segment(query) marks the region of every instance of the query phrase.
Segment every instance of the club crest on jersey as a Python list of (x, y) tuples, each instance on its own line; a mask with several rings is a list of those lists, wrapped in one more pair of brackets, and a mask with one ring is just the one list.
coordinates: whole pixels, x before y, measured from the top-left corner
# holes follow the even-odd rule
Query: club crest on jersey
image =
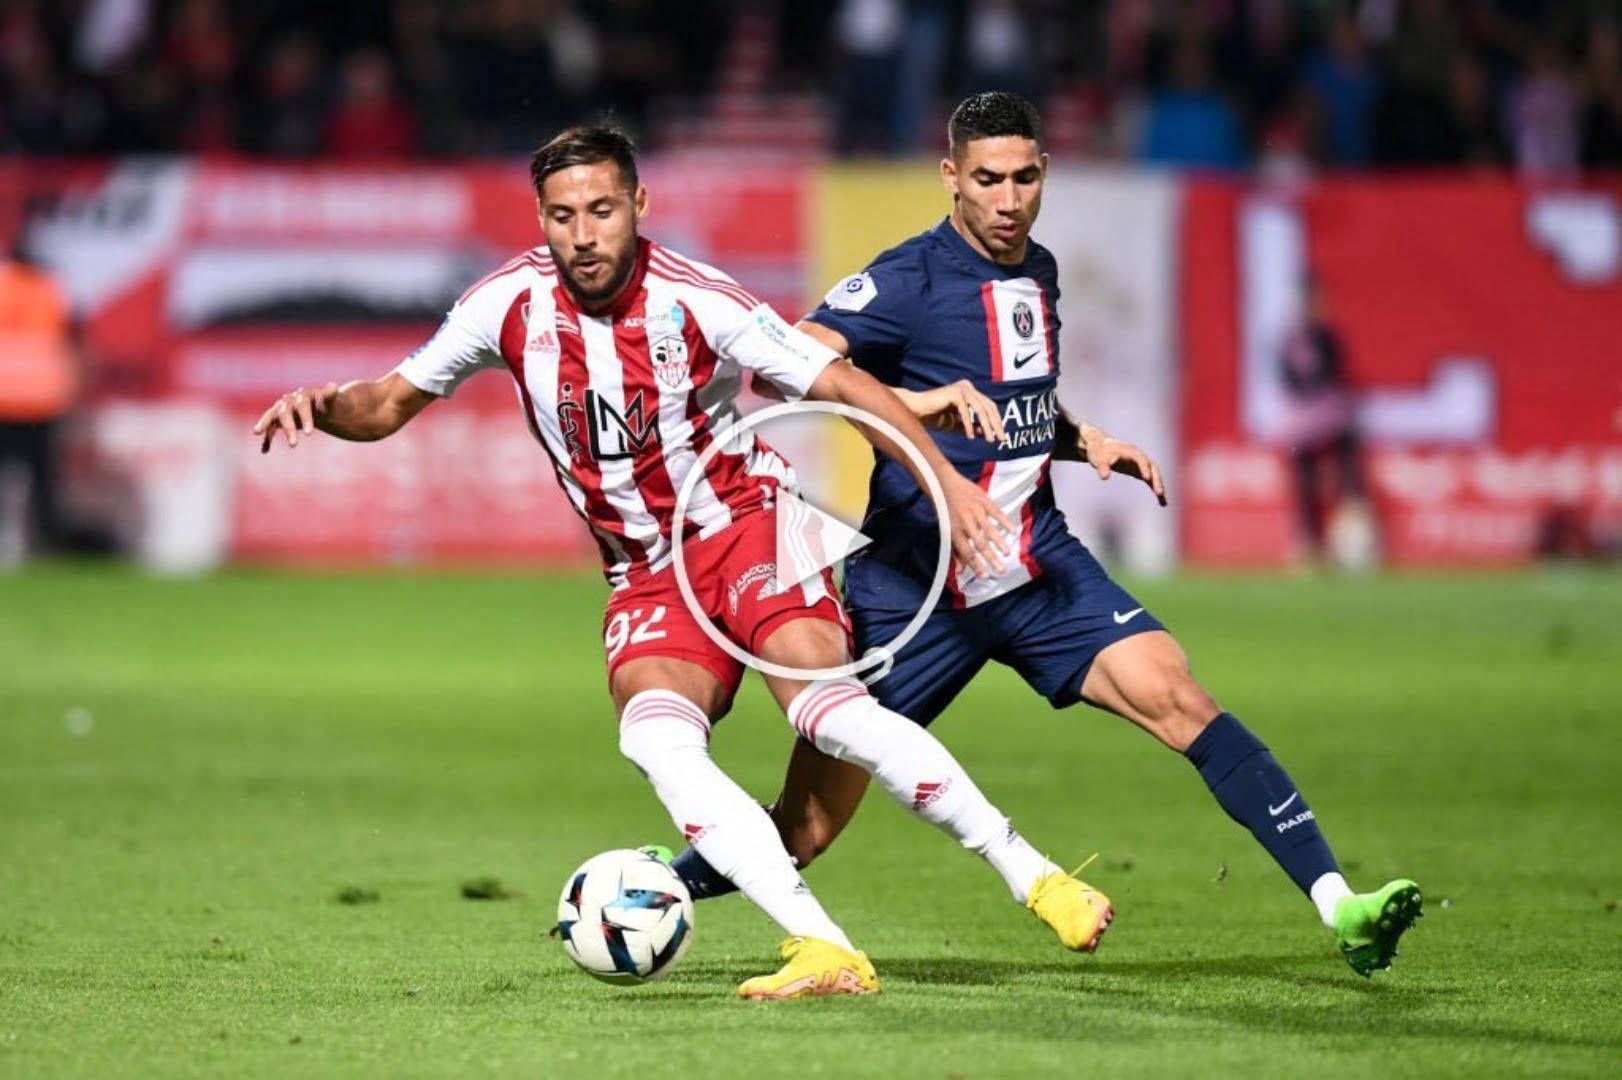
[(1035, 327), (1034, 315), (1029, 305), (1023, 301), (1019, 301), (1013, 306), (1011, 314), (1014, 329), (1021, 339), (1029, 339), (1033, 334)]
[(688, 348), (680, 336), (666, 336), (652, 342), (650, 349), (653, 372), (660, 383), (671, 390), (678, 389), (687, 378), (690, 369)]

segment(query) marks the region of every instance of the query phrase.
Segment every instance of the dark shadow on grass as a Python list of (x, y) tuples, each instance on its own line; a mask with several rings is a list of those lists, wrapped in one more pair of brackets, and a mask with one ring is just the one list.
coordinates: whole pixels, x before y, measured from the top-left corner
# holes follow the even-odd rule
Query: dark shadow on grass
[[(1388, 976), (1366, 981), (1352, 974), (1304, 973), (1297, 969), (1308, 958), (1293, 954), (1119, 962), (1088, 958), (1032, 963), (965, 957), (875, 958), (879, 972), (893, 981), (945, 986), (1031, 986), (1035, 975), (1037, 985), (1072, 993), (1090, 1006), (1118, 1002), (1139, 1014), (1198, 1019), (1265, 1034), (1307, 1037), (1366, 1037), (1379, 1040), (1408, 1039), (1453, 1041), (1510, 1048), (1551, 1047), (1585, 1049), (1615, 1049), (1614, 1038), (1509, 1027), (1498, 1021), (1475, 1022), (1421, 1015), (1423, 1007), (1465, 994), (1467, 987), (1405, 984)], [(1250, 983), (1309, 987), (1343, 996), (1332, 1002), (1292, 1001), (1275, 1005), (1244, 1000)], [(1051, 1020), (1035, 1015), (1024, 1021), (1017, 1012), (999, 1021), (1005, 1028), (1039, 1038), (1051, 1034)], [(1167, 988), (1197, 985), (1207, 982), (1204, 1002), (1166, 993)], [(1218, 984), (1239, 982), (1229, 1000), (1211, 1000), (1227, 996)], [(1325, 965), (1340, 964), (1337, 958), (1323, 957)]]

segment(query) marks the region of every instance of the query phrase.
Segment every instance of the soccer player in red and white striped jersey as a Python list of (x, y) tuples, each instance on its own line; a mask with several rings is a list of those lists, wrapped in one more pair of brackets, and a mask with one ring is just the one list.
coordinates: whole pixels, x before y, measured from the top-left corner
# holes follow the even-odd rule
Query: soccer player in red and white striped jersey
[[(989, 574), (1000, 568), (1013, 526), (982, 489), (955, 471), (895, 393), (782, 319), (719, 271), (686, 259), (637, 235), (649, 202), (629, 140), (610, 127), (568, 129), (535, 153), (531, 168), (546, 245), (519, 256), (471, 287), (430, 341), (383, 379), (291, 392), (271, 407), (254, 427), (266, 451), (279, 433), (291, 447), (312, 429), (361, 442), (386, 437), (481, 368), (506, 368), (514, 379), (523, 412), (568, 497), (597, 542), (611, 585), (604, 630), (611, 693), (619, 715), (621, 751), (644, 773), (688, 842), (786, 931), (783, 969), (742, 984), (746, 998), (870, 992), (878, 988), (873, 968), (810, 894), (766, 812), (710, 760), (710, 728), (729, 708), (744, 668), (706, 635), (680, 595), (672, 563), (675, 500), (705, 450), (733, 421), (745, 371), (766, 379), (787, 398), (839, 401), (891, 423), (919, 453), (944, 490), (956, 558)], [(697, 479), (682, 543), (690, 583), (706, 616), (748, 651), (774, 664), (803, 670), (835, 668), (850, 659), (849, 622), (826, 572), (788, 589), (777, 585), (773, 496), (795, 482), (790, 464), (750, 434), (721, 448)], [(1008, 881), (1030, 881), (1051, 865), (1017, 834), (945, 749), (926, 730), (881, 707), (855, 678), (804, 680), (767, 675), (766, 681), (799, 735), (826, 754), (862, 767), (896, 800), (983, 856)], [(863, 428), (875, 445), (906, 462), (889, 439)]]

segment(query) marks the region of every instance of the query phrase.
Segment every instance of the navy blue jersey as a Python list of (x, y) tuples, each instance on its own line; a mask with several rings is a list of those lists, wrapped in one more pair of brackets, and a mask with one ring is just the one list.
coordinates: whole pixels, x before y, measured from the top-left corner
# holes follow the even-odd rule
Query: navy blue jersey
[[(999, 446), (957, 431), (931, 432), (942, 452), (965, 477), (980, 484), (1019, 527), (1018, 553), (1001, 576), (983, 580), (954, 563), (943, 602), (957, 608), (980, 604), (1043, 575), (1043, 557), (1054, 552), (1069, 535), (1054, 502), (1048, 472), (1058, 413), (1057, 391), (1059, 326), (1057, 268), (1051, 252), (1032, 241), (1022, 264), (1005, 267), (982, 256), (946, 221), (878, 256), (866, 269), (839, 282), (808, 318), (845, 336), (853, 362), (888, 385), (921, 392), (968, 378), (999, 408), (1008, 439)], [(854, 603), (881, 610), (916, 610), (934, 574), (938, 540), (933, 504), (901, 464), (879, 453), (870, 482), (869, 502), (862, 529), (875, 542), (846, 562), (847, 591)]]

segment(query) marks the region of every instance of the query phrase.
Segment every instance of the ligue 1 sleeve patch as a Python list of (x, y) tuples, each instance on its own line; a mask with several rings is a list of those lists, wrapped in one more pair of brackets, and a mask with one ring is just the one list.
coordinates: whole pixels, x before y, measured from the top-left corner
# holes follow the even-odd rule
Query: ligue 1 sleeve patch
[(877, 288), (870, 274), (865, 271), (847, 277), (835, 285), (825, 296), (825, 302), (829, 308), (839, 311), (861, 312), (877, 296)]

